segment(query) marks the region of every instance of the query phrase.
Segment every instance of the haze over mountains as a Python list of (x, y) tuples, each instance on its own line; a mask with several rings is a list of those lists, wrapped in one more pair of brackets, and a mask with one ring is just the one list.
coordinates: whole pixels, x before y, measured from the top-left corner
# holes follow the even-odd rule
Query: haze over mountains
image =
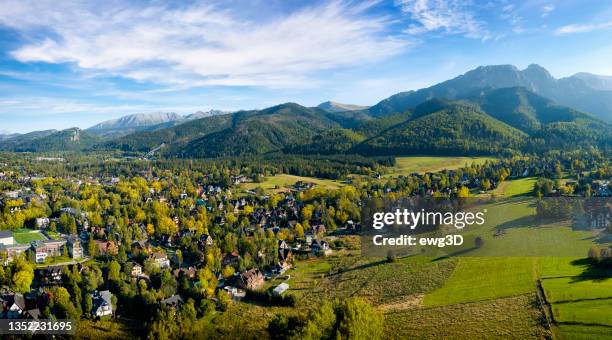
[(101, 123), (83, 131), (75, 128), (61, 131), (50, 130), (10, 137), (0, 141), (0, 149), (13, 151), (118, 150), (138, 154), (147, 152), (163, 144), (161, 154), (171, 157), (209, 157), (259, 155), (276, 152), (310, 154), (356, 153), (368, 155), (429, 153), (446, 154), (489, 154), (540, 151), (544, 149), (585, 146), (611, 147), (612, 91), (605, 91), (607, 78), (581, 74), (556, 80), (542, 67), (533, 64), (522, 71), (511, 65), (479, 67), (455, 78), (424, 89), (398, 93), (370, 107), (328, 102), (310, 108), (293, 103), (287, 103), (265, 109), (227, 113), (218, 111), (198, 112), (188, 116), (166, 113), (132, 115)]

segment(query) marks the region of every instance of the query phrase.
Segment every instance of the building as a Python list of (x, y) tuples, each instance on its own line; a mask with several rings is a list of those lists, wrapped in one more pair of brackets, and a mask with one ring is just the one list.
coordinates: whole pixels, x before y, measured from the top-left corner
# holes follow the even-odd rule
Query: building
[(142, 275), (142, 266), (136, 263), (133, 263), (132, 268), (130, 273), (132, 277), (137, 277)]
[(50, 223), (50, 219), (48, 218), (36, 218), (36, 226), (40, 229), (42, 229), (48, 227)]
[(91, 295), (93, 304), (91, 314), (95, 316), (100, 317), (109, 316), (113, 314), (112, 299), (112, 293), (107, 290), (103, 291), (94, 291)]
[(281, 284), (274, 288), (273, 290), (273, 294), (277, 296), (280, 296), (289, 289), (289, 285), (286, 283), (281, 283)]
[(264, 283), (264, 277), (260, 270), (256, 268), (251, 269), (246, 271), (240, 274), (239, 282), (238, 283), (242, 288), (252, 290), (256, 290), (260, 288)]
[(118, 253), (118, 248), (114, 241), (99, 240), (95, 240), (97, 248), (98, 248), (99, 254), (104, 255), (117, 255)]
[(0, 308), (1, 306), (0, 315), (2, 318), (9, 319), (15, 319), (22, 318), (23, 313), (26, 311), (26, 305), (24, 296), (20, 293), (8, 293), (0, 297)]
[(318, 255), (329, 255), (333, 252), (332, 251), (327, 242), (323, 240), (316, 240), (316, 239), (312, 241), (311, 247), (313, 254)]
[(5, 245), (12, 245), (16, 244), (16, 242), (11, 231), (0, 231), (0, 244)]
[(243, 290), (232, 286), (227, 286), (223, 288), (230, 296), (231, 298), (235, 300), (239, 300), (245, 297), (246, 295), (246, 291)]
[(83, 249), (81, 245), (81, 243), (78, 237), (70, 237), (67, 242), (68, 252), (71, 258), (75, 259), (79, 259), (83, 257)]
[(62, 253), (62, 247), (66, 244), (66, 240), (39, 240), (31, 242), (31, 247), (35, 254), (35, 259), (38, 264), (44, 262), (47, 257), (51, 257), (60, 256)]
[(176, 294), (175, 294), (161, 301), (162, 305), (163, 305), (175, 311), (175, 310), (183, 304), (183, 300), (180, 295)]
[(230, 252), (232, 253), (227, 253), (223, 255), (222, 260), (222, 265), (223, 267), (228, 266), (234, 266), (238, 265), (238, 264), (240, 257), (238, 253), (236, 252)]
[(29, 249), (30, 249), (31, 245), (29, 244), (22, 244), (8, 245), (0, 244), (0, 254), (5, 254), (6, 261), (5, 261), (4, 265), (6, 265), (11, 262), (17, 257), (21, 254)]
[(153, 253), (150, 257), (150, 258), (154, 260), (157, 265), (161, 268), (166, 268), (170, 267), (170, 262), (167, 256), (164, 252), (158, 251)]

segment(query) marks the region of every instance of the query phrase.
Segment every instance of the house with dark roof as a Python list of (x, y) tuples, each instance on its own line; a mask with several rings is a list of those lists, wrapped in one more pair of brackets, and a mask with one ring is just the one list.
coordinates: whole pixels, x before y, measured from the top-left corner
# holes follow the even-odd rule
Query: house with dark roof
[(91, 314), (95, 316), (100, 317), (109, 316), (113, 314), (112, 299), (112, 293), (107, 290), (103, 291), (94, 291), (91, 295), (93, 304), (92, 307)]

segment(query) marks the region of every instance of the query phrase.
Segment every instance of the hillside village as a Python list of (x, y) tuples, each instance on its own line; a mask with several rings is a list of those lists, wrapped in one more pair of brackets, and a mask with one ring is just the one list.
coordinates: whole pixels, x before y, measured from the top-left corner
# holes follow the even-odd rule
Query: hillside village
[[(105, 175), (46, 177), (43, 172), (11, 166), (0, 172), (2, 186), (0, 248), (3, 260), (0, 282), (3, 286), (2, 313), (5, 318), (45, 318), (50, 316), (94, 319), (133, 315), (134, 311), (148, 306), (143, 320), (155, 319), (165, 312), (182, 313), (191, 308), (204, 315), (212, 310), (223, 311), (233, 300), (260, 301), (280, 305), (293, 305), (296, 299), (287, 281), (292, 276), (292, 268), (312, 258), (329, 256), (347, 247), (348, 238), (360, 232), (360, 207), (365, 199), (378, 196), (399, 197), (406, 195), (432, 197), (464, 197), (492, 192), (504, 181), (523, 178), (540, 177), (533, 190), (538, 196), (582, 195), (610, 197), (609, 168), (597, 168), (597, 157), (577, 161), (569, 159), (561, 162), (541, 158), (521, 158), (437, 172), (415, 173), (395, 178), (383, 178), (374, 171), (371, 176), (348, 179), (351, 184), (336, 190), (323, 189), (311, 183), (300, 181), (281, 191), (242, 190), (240, 184), (252, 181), (253, 176), (216, 169), (209, 173), (159, 168), (150, 168), (134, 178)], [(230, 178), (229, 185), (219, 185), (219, 172)], [(574, 180), (554, 181), (562, 175)]]

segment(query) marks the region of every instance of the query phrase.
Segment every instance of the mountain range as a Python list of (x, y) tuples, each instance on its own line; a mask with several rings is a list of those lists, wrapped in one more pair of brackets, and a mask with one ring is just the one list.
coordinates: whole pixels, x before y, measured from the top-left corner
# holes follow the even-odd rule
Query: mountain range
[(261, 110), (240, 111), (231, 113), (217, 111), (199, 112), (186, 116), (169, 113), (131, 115), (98, 124), (86, 130), (73, 128), (61, 131), (52, 130), (29, 133), (0, 140), (0, 149), (15, 151), (94, 150), (118, 150), (134, 153), (145, 153), (163, 144), (160, 154), (170, 157), (208, 157), (258, 155), (272, 153), (321, 154), (356, 153), (367, 155), (436, 154), (491, 154), (525, 152), (592, 146), (609, 148), (611, 143), (612, 91), (606, 90), (606, 77), (581, 74), (556, 80), (541, 66), (531, 65), (522, 71), (511, 65), (481, 66), (460, 76), (424, 89), (398, 93), (370, 107), (327, 102), (312, 108), (289, 102)]
[(133, 114), (110, 120), (97, 124), (85, 130), (102, 137), (119, 137), (140, 131), (148, 131), (165, 128), (180, 124), (189, 121), (203, 118), (215, 115), (226, 113), (218, 110), (211, 110), (209, 111), (200, 111), (184, 116), (171, 112), (165, 112)]

